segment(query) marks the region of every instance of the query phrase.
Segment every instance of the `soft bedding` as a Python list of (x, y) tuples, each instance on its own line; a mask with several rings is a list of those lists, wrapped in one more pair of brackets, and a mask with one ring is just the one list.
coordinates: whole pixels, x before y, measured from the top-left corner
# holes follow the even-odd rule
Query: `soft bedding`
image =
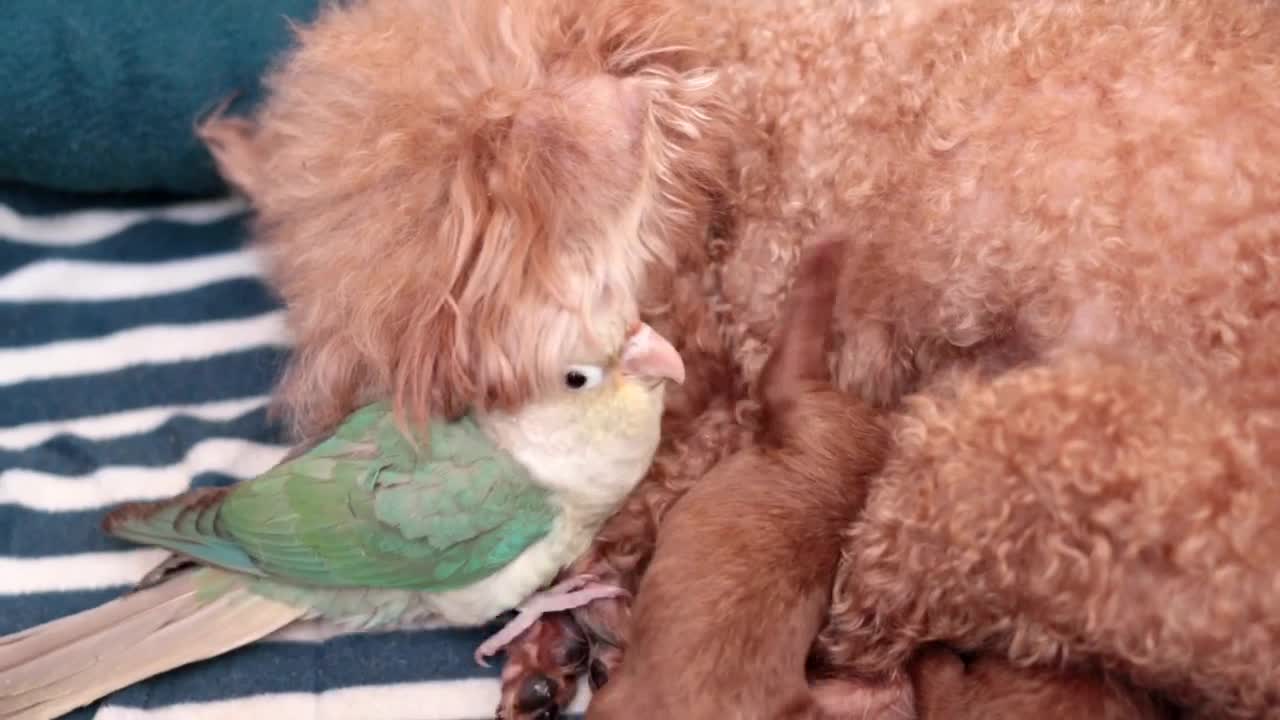
[(260, 95), (261, 74), (292, 41), (291, 24), (311, 20), (323, 0), (5, 0), (0, 5), (0, 180), (76, 192), (160, 191), (186, 195), (212, 195), (226, 190), (208, 154), (192, 130), (198, 119), (231, 97), (233, 113), (249, 109)]
[[(256, 254), (245, 246), (244, 205), (232, 198), (170, 204), (53, 195), (0, 185), (0, 635), (104, 602), (126, 590), (161, 558), (160, 554), (103, 537), (98, 524), (105, 508), (116, 502), (167, 497), (193, 485), (220, 485), (264, 471), (287, 451), (266, 412), (267, 396), (289, 348), (279, 304), (262, 282)], [(180, 669), (115, 694), (71, 717), (142, 720), (361, 718), (463, 719), (492, 717), (498, 696), (497, 669), (477, 668), (470, 655), (486, 631), (443, 630), (330, 637), (323, 627), (307, 627), (213, 660)]]

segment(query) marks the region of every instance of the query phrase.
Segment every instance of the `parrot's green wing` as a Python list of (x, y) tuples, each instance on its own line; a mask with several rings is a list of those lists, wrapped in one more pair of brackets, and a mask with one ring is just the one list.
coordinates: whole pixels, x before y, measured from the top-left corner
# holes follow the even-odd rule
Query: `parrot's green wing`
[(400, 433), (387, 406), (375, 403), (356, 412), (326, 441), (210, 502), (178, 499), (158, 505), (152, 513), (136, 513), (111, 527), (113, 534), (138, 542), (161, 545), (210, 564), (289, 583), (323, 587), (357, 587), (443, 591), (466, 586), (496, 572), (548, 533), (556, 514), (545, 490), (531, 481), (526, 470), (489, 440), (471, 419), (432, 424), (426, 446), (418, 448)]

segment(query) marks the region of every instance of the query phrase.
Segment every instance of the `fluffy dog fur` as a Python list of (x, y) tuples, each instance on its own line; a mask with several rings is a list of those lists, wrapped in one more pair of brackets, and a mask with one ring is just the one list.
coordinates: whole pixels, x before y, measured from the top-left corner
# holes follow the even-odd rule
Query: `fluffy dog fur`
[[(671, 399), (665, 442), (651, 475), (578, 566), (635, 588), (665, 509), (721, 458), (747, 445), (756, 426), (752, 394), (800, 247), (828, 222), (853, 231), (836, 314), (843, 345), (834, 362), (838, 386), (894, 413), (892, 455), (845, 540), (845, 559), (821, 656), (850, 673), (898, 673), (914, 648), (931, 640), (987, 649), (1023, 664), (1095, 662), (1210, 713), (1256, 718), (1280, 710), (1280, 573), (1270, 551), (1280, 545), (1280, 182), (1280, 22), (1274, 2), (1173, 3), (1166, 0), (692, 0), (673, 13), (639, 0), (516, 3), (374, 0), (327, 14), (273, 78), (274, 97), (252, 123), (222, 122), (206, 130), (227, 173), (252, 196), (300, 344), (281, 397), (305, 435), (320, 432), (365, 394), (391, 393), (421, 412), (517, 401), (535, 390), (573, 324), (561, 316), (575, 300), (604, 313), (637, 310), (684, 353), (690, 380)], [(626, 606), (603, 602), (578, 617), (593, 635), (627, 645)], [(572, 691), (565, 673), (554, 695)]]
[[(880, 468), (888, 443), (884, 426), (864, 402), (831, 388), (825, 350), (843, 246), (837, 242), (815, 251), (800, 268), (778, 344), (761, 378), (763, 425), (755, 445), (723, 461), (673, 506), (659, 530), (654, 557), (638, 588), (625, 658), (587, 710), (589, 720), (669, 718), (724, 720), (755, 718), (826, 718), (806, 680), (805, 665), (814, 639), (826, 620), (840, 548), (831, 541), (865, 502), (868, 477)], [(908, 717), (910, 695), (895, 687), (867, 701), (905, 702)]]
[[(303, 439), (324, 434), (355, 406), (372, 397), (392, 397), (403, 416), (456, 415), (473, 406), (510, 409), (555, 382), (595, 330), (644, 316), (661, 321), (668, 305), (700, 290), (699, 282), (671, 282), (672, 268), (705, 264), (705, 233), (725, 181), (723, 135), (705, 131), (717, 106), (711, 70), (679, 41), (665, 11), (653, 2), (570, 6), (551, 0), (512, 3), (377, 0), (331, 4), (313, 25), (299, 29), (297, 46), (264, 81), (270, 97), (253, 120), (214, 118), (200, 128), (224, 175), (252, 199), (271, 277), (288, 306), (297, 344), (277, 404)], [(666, 268), (666, 282), (649, 281), (649, 266)], [(687, 340), (697, 334), (682, 327), (673, 335)]]

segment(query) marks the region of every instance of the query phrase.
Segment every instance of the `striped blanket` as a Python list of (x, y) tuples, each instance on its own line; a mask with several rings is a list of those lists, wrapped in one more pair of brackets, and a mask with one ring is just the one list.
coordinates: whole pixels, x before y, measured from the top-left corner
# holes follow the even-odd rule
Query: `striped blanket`
[[(219, 485), (255, 475), (275, 463), (286, 451), (264, 407), (289, 348), (279, 303), (259, 279), (259, 262), (245, 246), (244, 205), (234, 199), (157, 206), (116, 200), (95, 202), (0, 186), (0, 635), (105, 602), (123, 592), (157, 562), (162, 555), (105, 538), (98, 528), (104, 509), (120, 501), (165, 498), (194, 485)], [(288, 630), (267, 641), (127, 688), (70, 717), (115, 720), (291, 719), (326, 718), (457, 720), (492, 717), (498, 698), (497, 671), (478, 668), (470, 658), (487, 631), (436, 630), (341, 636), (314, 625)]]

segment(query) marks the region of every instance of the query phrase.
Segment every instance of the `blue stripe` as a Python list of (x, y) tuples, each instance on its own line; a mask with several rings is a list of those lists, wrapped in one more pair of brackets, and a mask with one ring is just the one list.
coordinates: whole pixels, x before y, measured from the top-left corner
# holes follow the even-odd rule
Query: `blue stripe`
[(66, 247), (39, 246), (0, 240), (0, 277), (32, 262), (51, 259), (124, 263), (161, 262), (191, 258), (236, 250), (242, 246), (245, 233), (242, 218), (233, 218), (212, 223), (199, 225), (183, 225), (161, 221), (151, 221), (138, 224), (96, 242)]
[[(0, 554), (16, 557), (34, 558), (42, 556), (138, 549), (138, 545), (115, 539), (101, 531), (101, 522), (111, 508), (51, 513), (40, 512), (13, 505), (0, 505), (0, 528), (8, 528), (8, 536), (0, 536)], [(191, 487), (227, 486), (236, 480), (222, 473), (201, 473), (192, 478)]]
[[(107, 209), (133, 209), (143, 207), (155, 207), (179, 201), (179, 199), (162, 193), (84, 194), (68, 193), (35, 188), (10, 181), (0, 182), (0, 205), (6, 205), (21, 215), (44, 216), (88, 209), (98, 210)], [(180, 201), (190, 200), (185, 198)]]
[[(60, 513), (43, 513), (12, 505), (0, 505), (0, 528), (6, 528), (9, 533), (3, 555), (30, 558), (53, 555), (137, 549), (137, 546), (113, 539), (102, 532), (100, 525), (107, 509)], [(0, 604), (0, 614), (4, 606)]]
[(140, 686), (129, 687), (112, 696), (112, 703), (136, 707), (160, 706), (184, 702), (201, 702), (262, 693), (309, 692), (373, 684), (459, 679), (478, 677), (497, 677), (498, 669), (478, 667), (471, 658), (475, 648), (494, 628), (462, 630), (458, 629), (417, 632), (341, 636), (319, 644), (261, 643), (247, 646), (222, 656), (171, 671)]
[(90, 473), (102, 467), (116, 465), (154, 467), (176, 464), (183, 458), (191, 447), (203, 440), (213, 437), (247, 439), (262, 442), (278, 442), (282, 440), (281, 428), (267, 419), (267, 409), (262, 408), (228, 421), (215, 421), (179, 416), (170, 419), (153, 431), (102, 441), (94, 441), (70, 435), (60, 435), (32, 448), (19, 451), (0, 450), (0, 468), (23, 468), (59, 475), (81, 475)]
[(277, 348), (259, 348), (193, 361), (160, 365), (141, 365), (114, 372), (21, 383), (0, 388), (0, 427), (19, 426), (23, 424), (99, 415), (158, 405), (189, 404), (253, 396), (270, 392), (279, 376), (288, 352)]
[(139, 326), (157, 324), (193, 324), (198, 322), (247, 318), (279, 309), (281, 303), (271, 290), (257, 279), (243, 278), (215, 283), (184, 292), (143, 298), (89, 303), (69, 302), (0, 303), (0, 348), (39, 345), (58, 341), (99, 337)]
[(102, 701), (97, 701), (85, 707), (62, 716), (59, 720), (92, 720), (103, 703)]

